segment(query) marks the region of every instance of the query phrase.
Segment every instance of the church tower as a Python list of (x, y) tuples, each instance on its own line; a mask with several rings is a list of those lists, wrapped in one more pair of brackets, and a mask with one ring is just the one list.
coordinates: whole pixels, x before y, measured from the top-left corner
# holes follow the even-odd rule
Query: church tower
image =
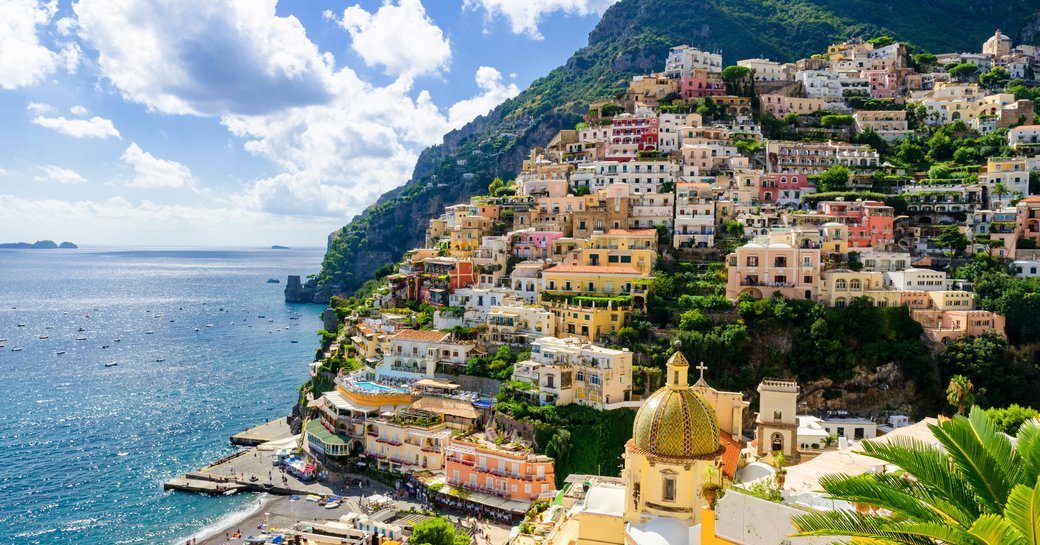
[(775, 452), (781, 452), (788, 461), (796, 460), (798, 453), (797, 432), (798, 424), (796, 413), (799, 385), (794, 381), (766, 379), (757, 387), (760, 397), (758, 414), (756, 422), (757, 455), (763, 457)]
[(624, 476), (626, 483), (626, 499), (623, 521), (638, 526), (651, 519), (666, 518), (690, 526), (698, 523), (703, 502), (701, 488), (708, 478), (721, 485), (720, 459), (725, 450), (721, 443), (718, 421), (713, 409), (688, 383), (689, 364), (678, 349), (667, 362), (667, 385), (649, 396), (636, 415), (633, 430), (633, 438), (626, 444)]

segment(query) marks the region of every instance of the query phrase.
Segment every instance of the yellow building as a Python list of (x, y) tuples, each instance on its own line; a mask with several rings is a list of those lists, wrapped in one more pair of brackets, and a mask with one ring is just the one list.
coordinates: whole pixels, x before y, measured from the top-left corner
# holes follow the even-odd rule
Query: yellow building
[(721, 431), (715, 407), (688, 384), (688, 361), (677, 351), (667, 362), (667, 385), (652, 394), (636, 414), (633, 429), (633, 438), (626, 443), (622, 475), (623, 487), (618, 483), (588, 482), (584, 499), (570, 510), (572, 514), (554, 534), (554, 544), (575, 543), (579, 545), (610, 545), (679, 544), (692, 543), (702, 516), (703, 492), (709, 484), (722, 487), (732, 480), (741, 447)]
[(452, 256), (462, 259), (472, 256), (480, 245), (483, 236), (492, 234), (493, 219), (482, 216), (469, 216), (461, 219), (460, 224), (450, 232), (450, 251)]
[(620, 295), (635, 295), (639, 290), (639, 281), (645, 277), (641, 271), (631, 266), (621, 266), (557, 265), (543, 271), (542, 276), (545, 294), (572, 296), (582, 295), (612, 297)]
[(402, 409), (395, 412), (368, 418), (365, 422), (366, 434), (364, 455), (375, 463), (377, 468), (397, 472), (428, 470), (433, 471), (442, 470), (444, 466), (444, 450), (452, 435), (452, 430), (447, 427), (441, 415), (432, 412), (414, 409)]
[(554, 314), (555, 324), (555, 329), (561, 337), (578, 337), (587, 341), (594, 342), (604, 335), (612, 334), (627, 324), (631, 318), (632, 304), (610, 301), (606, 303), (561, 302), (550, 304), (549, 309)]

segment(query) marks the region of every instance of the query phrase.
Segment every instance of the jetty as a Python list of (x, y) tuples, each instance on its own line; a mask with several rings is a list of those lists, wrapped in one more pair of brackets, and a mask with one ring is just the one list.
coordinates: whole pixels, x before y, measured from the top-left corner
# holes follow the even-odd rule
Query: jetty
[(293, 437), (286, 416), (276, 419), (231, 436), (230, 439), (231, 444), (238, 446), (257, 446), (265, 442), (284, 440)]

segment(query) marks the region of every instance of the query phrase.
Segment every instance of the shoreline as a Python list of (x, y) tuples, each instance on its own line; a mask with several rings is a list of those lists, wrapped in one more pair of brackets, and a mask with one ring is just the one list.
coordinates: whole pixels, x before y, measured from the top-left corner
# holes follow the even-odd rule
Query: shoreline
[[(287, 501), (287, 497), (273, 495), (265, 493), (259, 493), (259, 504), (252, 504), (247, 508), (231, 512), (210, 524), (199, 529), (183, 538), (175, 538), (169, 545), (181, 545), (187, 540), (196, 540), (200, 543), (223, 543), (224, 539), (218, 539), (220, 533), (231, 532), (245, 525), (255, 519), (265, 509), (283, 499)], [(249, 535), (248, 531), (245, 535)], [(250, 527), (255, 527), (255, 524)]]

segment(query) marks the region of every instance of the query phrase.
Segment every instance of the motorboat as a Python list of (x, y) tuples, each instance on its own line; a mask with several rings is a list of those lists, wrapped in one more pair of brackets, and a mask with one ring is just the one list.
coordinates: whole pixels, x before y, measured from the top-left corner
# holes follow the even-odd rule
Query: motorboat
[(49, 338), (49, 336), (45, 334), (39, 335), (38, 339), (44, 340)]
[(62, 350), (56, 352), (56, 355), (62, 355), (66, 353), (66, 351)]
[(15, 347), (10, 350), (13, 352), (19, 352), (23, 350), (21, 347)]
[(79, 336), (74, 339), (78, 341), (84, 341), (88, 339), (84, 336)]
[(117, 366), (119, 364), (116, 362), (110, 362), (104, 364), (104, 367), (108, 368)]

